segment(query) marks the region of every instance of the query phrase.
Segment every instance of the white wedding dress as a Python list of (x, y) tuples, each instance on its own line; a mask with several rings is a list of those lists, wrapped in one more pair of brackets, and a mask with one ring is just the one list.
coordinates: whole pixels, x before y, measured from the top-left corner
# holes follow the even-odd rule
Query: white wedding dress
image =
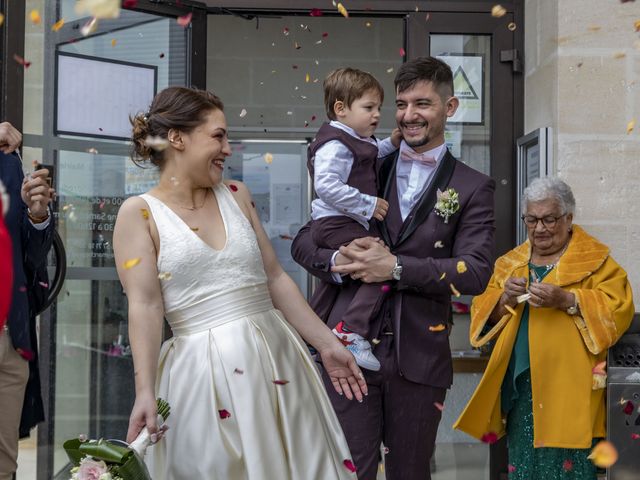
[(161, 281), (166, 316), (174, 335), (161, 348), (156, 386), (157, 395), (170, 403), (169, 429), (164, 438), (149, 450), (145, 459), (154, 480), (324, 480), (357, 478), (345, 465), (351, 458), (347, 444), (315, 365), (300, 337), (272, 304), (260, 252), (254, 231), (225, 184), (213, 188), (226, 230), (226, 245), (217, 251), (200, 239), (180, 217), (158, 199), (147, 194), (141, 195), (148, 205), (159, 231), (160, 247), (157, 262), (158, 271), (171, 273), (171, 279)]

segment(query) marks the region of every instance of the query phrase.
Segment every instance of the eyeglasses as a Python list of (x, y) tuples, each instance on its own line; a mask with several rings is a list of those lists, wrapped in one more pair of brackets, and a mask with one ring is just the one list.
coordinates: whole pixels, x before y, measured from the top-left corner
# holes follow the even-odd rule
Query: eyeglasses
[(551, 215), (540, 218), (530, 215), (522, 215), (521, 219), (527, 227), (531, 228), (535, 228), (537, 226), (538, 222), (542, 222), (543, 226), (550, 229), (556, 226), (558, 220), (566, 215), (566, 213), (559, 216), (551, 216)]

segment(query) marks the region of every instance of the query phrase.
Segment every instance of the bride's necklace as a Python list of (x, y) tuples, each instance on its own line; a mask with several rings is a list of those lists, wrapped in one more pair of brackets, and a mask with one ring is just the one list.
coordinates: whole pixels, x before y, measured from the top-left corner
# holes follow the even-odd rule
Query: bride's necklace
[(198, 210), (202, 208), (206, 202), (208, 195), (208, 189), (205, 193), (204, 199), (200, 205), (186, 206), (180, 204), (172, 199), (171, 202), (173, 203), (180, 208), (187, 210), (192, 211)]

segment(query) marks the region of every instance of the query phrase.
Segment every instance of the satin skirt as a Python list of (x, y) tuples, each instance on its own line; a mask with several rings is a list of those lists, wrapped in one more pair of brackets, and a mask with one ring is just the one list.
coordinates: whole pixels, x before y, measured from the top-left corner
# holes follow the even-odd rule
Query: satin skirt
[(149, 449), (145, 459), (154, 480), (204, 479), (235, 480), (282, 480), (355, 479), (343, 462), (351, 459), (347, 444), (314, 362), (300, 337), (273, 306), (266, 285), (239, 289), (210, 299), (194, 307), (192, 311), (166, 314), (175, 336), (163, 344), (160, 355), (157, 382), (157, 395), (170, 403), (171, 413), (167, 421), (170, 428), (162, 440)]

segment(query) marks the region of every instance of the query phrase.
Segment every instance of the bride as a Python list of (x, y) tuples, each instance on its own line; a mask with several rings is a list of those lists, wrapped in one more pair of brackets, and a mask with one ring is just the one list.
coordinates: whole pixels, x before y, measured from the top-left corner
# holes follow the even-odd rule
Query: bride
[[(223, 180), (224, 159), (231, 154), (222, 102), (210, 92), (172, 86), (156, 95), (148, 112), (132, 119), (134, 149), (138, 160), (148, 160), (160, 168), (160, 183), (144, 195), (128, 198), (119, 211), (113, 238), (118, 273), (129, 302), (129, 330), (134, 362), (136, 395), (126, 440), (131, 441), (145, 425), (156, 439), (164, 433), (156, 424), (156, 396), (166, 399), (171, 407), (165, 438), (150, 450), (146, 458), (153, 480), (202, 479), (354, 479), (355, 470), (346, 442), (319, 375), (300, 336), (316, 348), (337, 392), (361, 402), (367, 386), (352, 356), (310, 308), (294, 283), (282, 269), (261, 225), (249, 191), (241, 182)], [(173, 337), (161, 346), (164, 317), (172, 328)]]

